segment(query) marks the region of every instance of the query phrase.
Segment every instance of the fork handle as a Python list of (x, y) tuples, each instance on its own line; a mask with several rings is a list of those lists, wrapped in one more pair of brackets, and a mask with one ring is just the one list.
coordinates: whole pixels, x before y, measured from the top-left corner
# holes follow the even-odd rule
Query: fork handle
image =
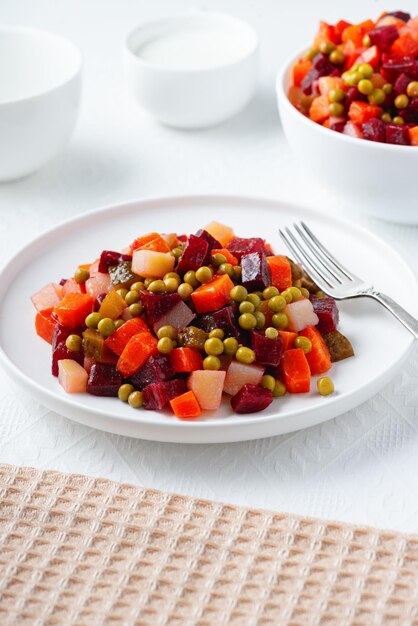
[(370, 294), (370, 295), (388, 309), (418, 340), (418, 320), (415, 318), (402, 307), (398, 303), (388, 296), (379, 292), (374, 292)]

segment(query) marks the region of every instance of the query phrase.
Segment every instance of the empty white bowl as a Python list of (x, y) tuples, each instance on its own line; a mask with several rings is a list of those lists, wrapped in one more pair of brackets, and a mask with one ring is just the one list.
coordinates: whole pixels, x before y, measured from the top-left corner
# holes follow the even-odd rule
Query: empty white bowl
[(80, 96), (82, 57), (78, 48), (66, 39), (51, 33), (30, 28), (11, 27), (0, 27), (0, 181), (15, 180), (35, 172), (59, 153), (69, 140), (76, 122)]
[(124, 55), (125, 78), (129, 89), (143, 108), (164, 124), (185, 129), (208, 127), (222, 122), (239, 112), (249, 101), (254, 93), (257, 76), (258, 38), (255, 30), (246, 22), (227, 15), (201, 12), (181, 15), (148, 23), (135, 29), (126, 40)]
[(345, 205), (364, 211), (385, 220), (410, 224), (418, 224), (418, 211), (416, 197), (418, 166), (418, 148), (379, 143), (350, 137), (338, 132), (327, 129), (312, 121), (297, 110), (288, 99), (288, 90), (291, 84), (291, 70), (296, 60), (303, 56), (304, 50), (283, 65), (277, 76), (276, 88), (279, 111), (284, 131), (291, 148), (306, 171), (311, 172), (320, 182), (342, 198)]

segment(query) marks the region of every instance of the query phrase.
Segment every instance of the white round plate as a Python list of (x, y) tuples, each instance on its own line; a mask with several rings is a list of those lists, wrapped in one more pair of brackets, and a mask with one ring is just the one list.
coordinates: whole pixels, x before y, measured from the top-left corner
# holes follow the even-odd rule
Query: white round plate
[(158, 441), (193, 443), (226, 442), (266, 437), (312, 426), (352, 409), (373, 395), (391, 379), (407, 356), (413, 344), (412, 336), (379, 304), (367, 299), (340, 302), (340, 329), (352, 342), (356, 356), (334, 365), (331, 371), (336, 391), (331, 397), (319, 397), (313, 379), (310, 394), (288, 395), (275, 401), (263, 413), (244, 415), (233, 414), (226, 399), (220, 410), (193, 421), (180, 421), (168, 412), (136, 410), (114, 398), (99, 398), (87, 394), (67, 395), (50, 372), (51, 347), (34, 333), (35, 313), (29, 297), (45, 284), (71, 275), (78, 264), (94, 260), (103, 249), (122, 249), (138, 235), (151, 231), (191, 233), (214, 219), (232, 226), (239, 236), (260, 236), (267, 239), (277, 253), (287, 253), (278, 236), (278, 228), (302, 218), (344, 264), (380, 290), (394, 297), (414, 315), (418, 315), (418, 289), (414, 274), (398, 254), (382, 241), (362, 228), (329, 215), (271, 200), (223, 196), (188, 196), (137, 201), (101, 209), (77, 217), (49, 231), (29, 244), (12, 259), (0, 275), (0, 359), (7, 373), (27, 391), (52, 410), (89, 426), (119, 434)]

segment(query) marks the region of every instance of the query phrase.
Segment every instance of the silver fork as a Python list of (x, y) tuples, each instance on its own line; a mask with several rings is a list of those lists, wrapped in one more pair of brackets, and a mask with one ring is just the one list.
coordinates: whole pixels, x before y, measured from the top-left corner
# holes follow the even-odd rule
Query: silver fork
[(293, 224), (293, 230), (287, 227), (283, 230), (279, 229), (279, 233), (295, 260), (300, 263), (309, 275), (323, 292), (337, 300), (350, 299), (360, 297), (368, 297), (378, 301), (384, 306), (418, 339), (418, 321), (389, 296), (379, 292), (371, 285), (367, 283), (345, 268), (327, 249), (317, 238), (306, 224), (302, 221), (298, 224)]

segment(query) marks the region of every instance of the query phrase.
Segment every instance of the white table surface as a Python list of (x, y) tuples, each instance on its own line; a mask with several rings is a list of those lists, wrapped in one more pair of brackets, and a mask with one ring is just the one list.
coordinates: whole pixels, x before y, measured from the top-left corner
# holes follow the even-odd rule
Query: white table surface
[[(276, 0), (208, 0), (199, 7), (231, 13), (251, 21), (261, 34), (261, 73), (257, 96), (247, 109), (229, 123), (201, 132), (181, 132), (161, 127), (142, 113), (124, 92), (119, 53), (124, 35), (141, 21), (190, 8), (190, 3), (179, 0), (60, 0), (16, 0), (0, 3), (0, 23), (34, 26), (56, 31), (72, 39), (84, 51), (85, 65), (83, 102), (78, 126), (66, 153), (38, 174), (20, 182), (0, 186), (0, 264), (38, 233), (62, 220), (96, 207), (149, 195), (219, 192), (275, 197), (338, 212), (364, 224), (396, 247), (418, 273), (418, 229), (385, 223), (365, 217), (307, 177), (287, 148), (277, 115), (274, 92), (274, 72), (285, 57), (312, 37), (314, 25), (321, 16), (331, 21), (344, 17), (359, 21), (386, 8), (386, 2), (352, 0), (341, 16), (341, 4), (327, 0), (291, 2)], [(79, 425), (44, 408), (19, 389), (2, 373), (0, 377), (0, 462), (85, 473), (156, 488), (231, 502), (390, 528), (418, 532), (418, 352), (417, 347), (405, 366), (383, 391), (357, 409), (315, 428), (283, 436), (251, 442), (220, 445), (185, 445), (156, 443), (115, 436)], [(407, 0), (399, 7), (413, 12), (415, 1)]]

